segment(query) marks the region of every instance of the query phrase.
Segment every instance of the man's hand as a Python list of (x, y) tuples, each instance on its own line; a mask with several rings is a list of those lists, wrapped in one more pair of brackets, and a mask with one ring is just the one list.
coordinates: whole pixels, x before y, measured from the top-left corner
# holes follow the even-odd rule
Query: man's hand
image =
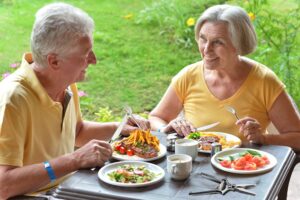
[(111, 157), (112, 153), (112, 148), (110, 144), (104, 141), (98, 140), (92, 140), (80, 148), (76, 150), (73, 154), (73, 157), (76, 161), (76, 166), (78, 166), (78, 168), (88, 168), (100, 166), (103, 166), (106, 161)]
[(264, 144), (264, 137), (262, 133), (261, 132), (261, 128), (260, 123), (255, 119), (250, 117), (246, 117), (237, 121), (236, 124), (240, 126), (239, 132), (243, 134), (248, 141), (259, 144)]

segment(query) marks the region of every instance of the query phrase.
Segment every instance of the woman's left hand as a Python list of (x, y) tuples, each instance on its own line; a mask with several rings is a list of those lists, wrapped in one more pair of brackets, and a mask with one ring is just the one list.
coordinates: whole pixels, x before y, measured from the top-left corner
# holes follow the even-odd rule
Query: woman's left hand
[(247, 140), (253, 142), (253, 143), (262, 144), (264, 143), (264, 137), (262, 133), (261, 132), (261, 126), (259, 122), (255, 119), (250, 117), (244, 117), (236, 122), (236, 124), (240, 126), (239, 132), (243, 134)]
[(131, 115), (128, 119), (128, 120), (127, 124), (131, 126), (138, 127), (139, 127), (143, 130), (147, 130), (150, 129), (150, 122), (146, 119), (140, 116), (141, 115), (133, 114), (133, 118)]

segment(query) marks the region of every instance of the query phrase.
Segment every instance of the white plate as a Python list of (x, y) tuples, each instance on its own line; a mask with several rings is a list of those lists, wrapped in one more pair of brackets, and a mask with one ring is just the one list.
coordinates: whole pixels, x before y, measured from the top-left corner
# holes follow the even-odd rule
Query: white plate
[[(275, 167), (277, 163), (277, 159), (271, 154), (266, 152), (254, 149), (244, 148), (236, 148), (234, 149), (230, 149), (216, 153), (211, 159), (211, 163), (216, 167), (221, 170), (232, 173), (239, 174), (253, 174), (262, 173), (270, 170)], [(270, 163), (266, 165), (255, 170), (235, 170), (237, 169), (223, 167), (219, 162), (217, 158), (221, 157), (225, 157), (236, 153), (240, 153), (246, 151), (247, 149), (259, 152), (262, 156), (267, 156), (270, 162)]]
[[(241, 145), (241, 141), (240, 138), (237, 137), (237, 136), (230, 134), (222, 132), (214, 132), (210, 131), (206, 132), (202, 131), (200, 132), (207, 133), (212, 133), (216, 135), (224, 136), (228, 142), (229, 141), (239, 142), (239, 145), (234, 145), (234, 146), (230, 148), (226, 148), (222, 150), (228, 149), (235, 148), (236, 148), (240, 146)], [(198, 152), (203, 153), (211, 153), (211, 151), (209, 150), (203, 150), (199, 148), (198, 147)]]
[[(124, 160), (131, 161), (151, 161), (156, 160), (166, 155), (166, 147), (162, 144), (160, 142), (159, 149), (160, 147), (160, 151), (159, 151), (157, 156), (152, 158), (142, 158), (135, 155), (131, 156), (129, 156), (125, 154), (119, 154), (118, 152), (114, 151), (113, 150), (112, 158), (116, 159), (117, 160), (126, 161)], [(113, 142), (112, 147), (114, 146), (114, 143)]]
[[(156, 183), (160, 181), (164, 178), (165, 174), (164, 170), (160, 167), (151, 163), (144, 162), (138, 161), (120, 161), (122, 162), (118, 162), (106, 165), (99, 170), (98, 175), (99, 179), (108, 184), (109, 184), (122, 187), (141, 187), (151, 185)], [(115, 170), (120, 166), (125, 164), (129, 164), (135, 166), (139, 166), (143, 165), (144, 166), (148, 169), (156, 174), (158, 174), (159, 175), (152, 180), (153, 181), (142, 183), (122, 183), (113, 181), (109, 179), (108, 173), (110, 173)]]

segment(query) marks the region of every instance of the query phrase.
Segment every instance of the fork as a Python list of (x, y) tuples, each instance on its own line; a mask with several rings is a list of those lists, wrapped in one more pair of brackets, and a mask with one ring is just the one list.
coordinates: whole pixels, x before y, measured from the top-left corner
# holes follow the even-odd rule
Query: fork
[(137, 125), (139, 129), (143, 130), (143, 129), (138, 123), (134, 116), (133, 116), (131, 107), (129, 106), (125, 106), (124, 108), (125, 112), (129, 115), (136, 124)]
[(239, 116), (238, 118), (237, 113), (236, 111), (233, 107), (229, 106), (224, 107), (226, 108), (226, 110), (233, 114), (236, 118), (238, 120), (239, 120)]

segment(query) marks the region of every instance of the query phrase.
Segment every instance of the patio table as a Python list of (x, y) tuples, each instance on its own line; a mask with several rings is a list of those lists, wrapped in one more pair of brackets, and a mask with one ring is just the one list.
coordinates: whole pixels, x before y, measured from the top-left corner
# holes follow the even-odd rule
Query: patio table
[[(276, 146), (272, 145), (264, 146), (254, 145), (252, 144), (247, 147), (264, 151), (270, 153), (275, 156), (277, 160), (277, 165), (271, 171), (260, 174), (243, 175), (224, 172), (212, 166), (210, 161), (211, 157), (207, 154), (199, 153), (195, 161), (193, 161), (193, 170), (189, 178), (183, 181), (176, 181), (171, 179), (167, 171), (167, 162), (166, 156), (157, 160), (151, 162), (163, 168), (166, 173), (164, 180), (153, 185), (139, 188), (129, 188), (114, 186), (105, 183), (100, 180), (97, 175), (98, 171), (86, 170), (79, 170), (62, 183), (58, 187), (53, 193), (53, 196), (57, 198), (77, 200), (78, 199), (140, 199), (155, 200), (170, 199), (174, 200), (191, 199), (204, 199), (208, 200), (213, 199), (228, 199), (232, 200), (237, 199), (253, 200), (256, 199), (260, 200), (265, 199), (275, 199), (278, 194), (293, 163), (295, 158), (295, 154), (291, 148), (284, 146)], [(221, 179), (227, 177), (230, 183), (240, 184), (245, 183), (255, 183), (257, 186), (248, 190), (255, 192), (257, 196), (248, 195), (243, 193), (230, 191), (224, 195), (219, 194), (201, 195), (189, 195), (189, 191), (198, 191), (216, 188), (217, 184), (201, 177), (199, 174), (201, 172), (207, 173)], [(166, 145), (166, 134), (163, 133), (153, 132), (160, 140), (162, 144)], [(167, 152), (168, 156), (175, 152)], [(110, 162), (115, 162), (115, 159)]]

